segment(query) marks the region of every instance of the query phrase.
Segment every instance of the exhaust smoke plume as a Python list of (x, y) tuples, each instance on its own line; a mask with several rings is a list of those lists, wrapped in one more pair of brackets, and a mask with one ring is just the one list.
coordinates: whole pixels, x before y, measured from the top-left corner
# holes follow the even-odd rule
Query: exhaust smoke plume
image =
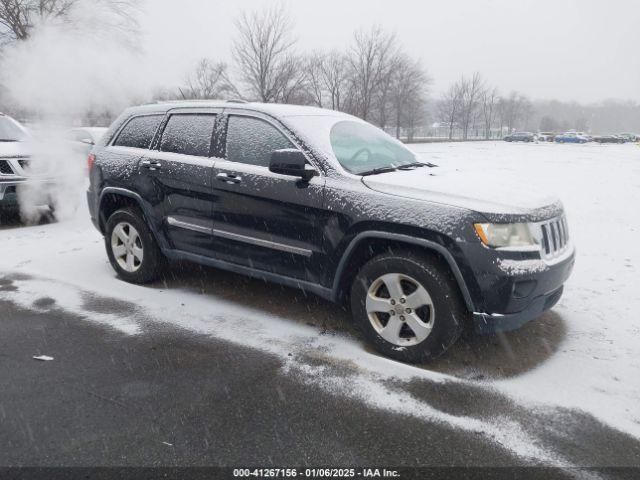
[[(113, 118), (131, 103), (139, 103), (147, 90), (142, 72), (140, 53), (133, 46), (136, 35), (134, 18), (127, 19), (133, 11), (114, 10), (112, 6), (127, 3), (105, 0), (82, 0), (74, 4), (73, 12), (63, 20), (44, 20), (34, 26), (29, 39), (14, 42), (4, 48), (0, 57), (0, 82), (9, 101), (26, 113), (30, 121), (26, 126), (32, 131), (30, 172), (38, 181), (18, 191), (22, 214), (26, 220), (37, 221), (39, 206), (49, 204), (55, 207), (57, 217), (62, 218), (75, 212), (86, 186), (86, 156), (79, 153), (64, 135), (69, 128), (80, 126), (89, 112), (107, 113)], [(56, 178), (55, 187), (45, 193), (39, 181), (46, 178)]]

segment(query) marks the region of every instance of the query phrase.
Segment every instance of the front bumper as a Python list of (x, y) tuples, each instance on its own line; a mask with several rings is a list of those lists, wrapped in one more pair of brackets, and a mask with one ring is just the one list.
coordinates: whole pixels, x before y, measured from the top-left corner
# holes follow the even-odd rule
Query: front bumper
[(504, 259), (499, 253), (489, 250), (482, 246), (473, 247), (474, 252), (467, 252), (468, 258), (473, 259), (472, 269), (477, 283), (477, 309), (474, 313), (474, 329), (479, 333), (515, 330), (552, 308), (562, 296), (564, 284), (572, 272), (575, 261), (575, 248), (571, 245), (561, 257), (549, 262), (539, 259), (523, 258)]
[(559, 301), (562, 295), (564, 287), (562, 286), (554, 292), (533, 299), (526, 309), (520, 312), (508, 314), (496, 314), (474, 313), (474, 324), (475, 332), (480, 334), (497, 332), (502, 331), (512, 331), (521, 327), (530, 321), (537, 318), (550, 309)]

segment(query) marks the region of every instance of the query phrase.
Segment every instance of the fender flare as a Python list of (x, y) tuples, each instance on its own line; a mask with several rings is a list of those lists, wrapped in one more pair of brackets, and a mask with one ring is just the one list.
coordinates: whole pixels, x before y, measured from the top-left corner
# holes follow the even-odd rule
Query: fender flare
[(109, 194), (113, 194), (127, 197), (135, 200), (138, 205), (147, 219), (147, 225), (150, 229), (158, 244), (163, 252), (166, 251), (166, 245), (164, 237), (160, 233), (155, 226), (149, 219), (153, 217), (141, 196), (136, 192), (120, 187), (105, 187), (100, 194), (98, 202), (98, 221), (106, 226), (107, 219), (103, 217), (102, 208), (104, 197)]
[(333, 300), (338, 301), (339, 286), (348, 262), (354, 250), (362, 241), (370, 238), (399, 241), (405, 243), (419, 246), (436, 252), (442, 256), (448, 264), (461, 291), (466, 306), (470, 312), (476, 311), (473, 301), (463, 276), (453, 256), (444, 246), (429, 240), (414, 237), (402, 234), (398, 234), (381, 231), (366, 231), (358, 234), (350, 242), (341, 258), (335, 273), (332, 289)]

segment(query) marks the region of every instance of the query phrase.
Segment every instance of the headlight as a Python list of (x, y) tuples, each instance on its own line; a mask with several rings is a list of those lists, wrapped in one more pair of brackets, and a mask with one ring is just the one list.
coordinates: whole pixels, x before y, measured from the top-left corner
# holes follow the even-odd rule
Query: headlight
[(475, 229), (482, 242), (487, 246), (496, 248), (505, 247), (518, 247), (531, 246), (536, 244), (535, 240), (532, 234), (529, 224), (525, 223), (499, 224), (492, 224), (487, 223), (483, 224), (474, 224)]

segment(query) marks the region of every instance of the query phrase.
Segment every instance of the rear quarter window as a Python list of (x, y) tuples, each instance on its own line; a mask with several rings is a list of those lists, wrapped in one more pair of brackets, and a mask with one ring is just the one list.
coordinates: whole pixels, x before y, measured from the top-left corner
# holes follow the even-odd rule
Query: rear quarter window
[(118, 136), (113, 146), (122, 146), (127, 147), (148, 149), (160, 124), (165, 116), (162, 115), (148, 115), (133, 118), (127, 123)]

